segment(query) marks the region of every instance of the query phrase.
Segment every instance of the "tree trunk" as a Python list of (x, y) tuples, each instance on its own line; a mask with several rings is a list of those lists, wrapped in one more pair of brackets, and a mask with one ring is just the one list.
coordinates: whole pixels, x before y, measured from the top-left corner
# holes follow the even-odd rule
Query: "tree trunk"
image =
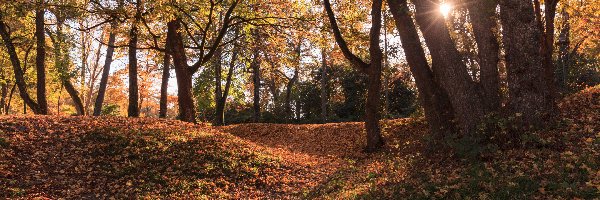
[(260, 119), (260, 89), (261, 85), (260, 80), (260, 64), (258, 59), (259, 55), (258, 51), (255, 51), (251, 65), (251, 67), (253, 71), (253, 88), (254, 86), (253, 93), (253, 110), (254, 112), (253, 117), (253, 121), (257, 123)]
[(6, 98), (8, 94), (8, 83), (5, 83), (1, 85), (0, 90), (0, 114), (6, 113), (5, 109), (6, 107)]
[(128, 100), (128, 117), (139, 117), (140, 114), (138, 105), (139, 101), (138, 85), (138, 77), (137, 54), (138, 30), (137, 24), (141, 17), (139, 7), (140, 2), (138, 2), (136, 16), (132, 24), (129, 35), (130, 39), (128, 45), (128, 59), (129, 63), (128, 68), (128, 74), (129, 86), (128, 93), (129, 91)]
[[(113, 60), (114, 48), (115, 39), (115, 35), (113, 29), (109, 34), (109, 38), (105, 60), (98, 90), (98, 93), (95, 102), (93, 115), (96, 116), (100, 116), (102, 109), (104, 99), (108, 81), (108, 79), (110, 71), (110, 66)], [(116, 23), (111, 23), (111, 29), (115, 28)]]
[(216, 103), (215, 110), (215, 117), (214, 121), (215, 125), (219, 126), (224, 124), (224, 102), (222, 101), (223, 95), (221, 84), (222, 64), (221, 66), (222, 57), (222, 53), (223, 49), (222, 48), (218, 48), (214, 55), (213, 60), (214, 71), (215, 89), (215, 105)]
[(11, 105), (13, 95), (16, 88), (16, 84), (13, 84), (13, 85), (8, 96), (8, 100), (5, 107), (4, 108), (5, 114), (9, 115), (9, 112)]
[(291, 110), (291, 97), (294, 84), (296, 83), (299, 75), (298, 69), (296, 69), (295, 68), (293, 77), (290, 79), (289, 80), (286, 86), (285, 101), (285, 108), (286, 118), (291, 119), (293, 118), (293, 114)]
[(366, 111), (365, 128), (367, 132), (367, 144), (366, 151), (371, 152), (379, 149), (384, 144), (379, 123), (381, 116), (381, 107), (380, 103), (381, 93), (381, 85), (382, 65), (383, 55), (379, 43), (381, 28), (381, 20), (382, 0), (374, 0), (372, 6), (371, 14), (372, 20), (372, 24), (369, 35), (370, 39), (369, 43), (370, 63), (371, 61), (368, 71), (368, 77), (369, 75), (367, 90)]
[(196, 123), (195, 112), (195, 106), (193, 101), (192, 84), (192, 73), (187, 63), (187, 60), (183, 43), (183, 39), (180, 30), (180, 19), (176, 19), (171, 21), (167, 24), (168, 28), (168, 35), (167, 37), (171, 39), (170, 42), (171, 48), (170, 52), (172, 53), (173, 62), (176, 75), (178, 90), (178, 100), (179, 114), (178, 118), (183, 121)]
[(379, 44), (379, 40), (381, 32), (381, 18), (382, 0), (374, 0), (372, 4), (371, 13), (371, 26), (369, 36), (370, 39), (369, 44), (370, 64), (368, 64), (351, 52), (341, 34), (334, 14), (330, 4), (329, 0), (324, 0), (324, 6), (333, 31), (336, 42), (342, 51), (345, 58), (352, 63), (352, 65), (362, 72), (367, 74), (369, 77), (367, 88), (365, 128), (367, 133), (367, 145), (365, 149), (366, 152), (372, 152), (377, 150), (382, 147), (384, 143), (381, 134), (379, 123), (381, 116), (380, 100), (381, 96), (381, 80), (383, 55)]
[(439, 80), (442, 86), (447, 92), (454, 110), (454, 116), (463, 134), (472, 134), (476, 132), (477, 127), (486, 113), (484, 105), (477, 87), (469, 75), (466, 66), (462, 61), (460, 54), (450, 36), (442, 15), (438, 10), (437, 3), (429, 1), (413, 1), (416, 9), (416, 20), (420, 28), (431, 55), (432, 59), (433, 73)]
[(453, 110), (447, 94), (437, 83), (426, 59), (423, 47), (421, 45), (416, 27), (413, 20), (410, 15), (408, 6), (406, 0), (390, 0), (388, 3), (397, 28), (407, 61), (416, 83), (420, 102), (423, 107), (428, 124), (431, 131), (436, 137), (440, 138), (452, 134), (456, 129), (453, 123)]
[(324, 47), (321, 51), (321, 63), (322, 67), (321, 74), (321, 84), (320, 82), (321, 88), (321, 94), (320, 92), (321, 100), (321, 106), (320, 104), (321, 110), (321, 119), (322, 123), (326, 123), (328, 114), (327, 113), (327, 106), (329, 95), (328, 96), (328, 91), (327, 82), (328, 84), (327, 68), (326, 53)]
[(505, 48), (505, 55), (509, 93), (509, 106), (516, 116), (520, 127), (529, 128), (540, 128), (545, 125), (552, 124), (556, 118), (555, 112), (557, 111), (549, 88), (550, 84), (544, 75), (544, 70), (543, 57), (540, 53), (539, 46), (539, 39), (541, 34), (536, 22), (532, 2), (519, 0), (500, 0), (502, 31), (502, 37)]
[(170, 61), (171, 59), (169, 49), (170, 49), (169, 40), (171, 38), (167, 38), (167, 39), (165, 47), (165, 51), (163, 61), (163, 69), (161, 81), (160, 99), (160, 103), (159, 118), (166, 118), (167, 114), (168, 94), (168, 83), (170, 76), (170, 65), (171, 65)]
[(553, 100), (558, 97), (557, 84), (555, 74), (555, 67), (553, 61), (554, 39), (554, 32), (555, 34), (554, 25), (557, 4), (559, 0), (545, 0), (544, 5), (545, 14), (544, 12), (545, 24), (543, 38), (542, 52), (544, 68), (544, 72), (545, 78), (548, 84), (548, 87), (553, 98)]
[(496, 29), (496, 21), (495, 14), (497, 5), (497, 1), (479, 0), (473, 0), (467, 4), (470, 19), (471, 19), (478, 51), (478, 62), (480, 66), (480, 85), (482, 89), (482, 97), (485, 99), (484, 104), (487, 111), (498, 111), (501, 105), (498, 67), (499, 57), (499, 46), (496, 35), (494, 33), (494, 29)]
[(76, 109), (77, 115), (84, 115), (85, 113), (84, 106), (79, 94), (75, 88), (70, 81), (69, 68), (68, 64), (69, 56), (61, 51), (64, 49), (69, 49), (62, 45), (65, 39), (62, 31), (62, 27), (64, 23), (64, 18), (57, 17), (57, 22), (56, 24), (57, 28), (56, 35), (50, 37), (54, 47), (54, 55), (55, 67), (59, 73), (59, 78), (61, 82), (67, 91), (74, 103)]
[(17, 54), (9, 32), (7, 27), (3, 20), (3, 16), (0, 12), (0, 34), (7, 49), (13, 68), (16, 84), (19, 90), (19, 94), (23, 100), (25, 105), (29, 106), (36, 114), (41, 114), (38, 104), (31, 98), (27, 92), (27, 88), (26, 83), (24, 79), (24, 73), (21, 67), (20, 61)]
[[(45, 59), (46, 55), (45, 46), (44, 17), (45, 10), (42, 8), (38, 8), (40, 9), (36, 10), (35, 22), (36, 50), (36, 75), (37, 79), (36, 92), (39, 109), (39, 114), (48, 114), (48, 106), (46, 98), (46, 90)], [(39, 6), (44, 6), (42, 0), (40, 4)]]
[(77, 112), (77, 115), (84, 115), (84, 109), (82, 101), (79, 97), (79, 94), (76, 89), (71, 83), (69, 79), (64, 79), (63, 78), (62, 83), (72, 99)]

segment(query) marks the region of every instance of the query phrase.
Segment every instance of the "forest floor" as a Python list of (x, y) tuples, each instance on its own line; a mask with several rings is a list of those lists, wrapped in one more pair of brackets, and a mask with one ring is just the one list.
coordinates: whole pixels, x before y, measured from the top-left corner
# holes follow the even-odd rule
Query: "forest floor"
[(600, 198), (600, 85), (565, 98), (560, 105), (562, 118), (559, 126), (541, 132), (524, 134), (522, 140), (529, 145), (507, 149), (482, 147), (484, 156), (466, 158), (461, 151), (432, 151), (423, 119), (397, 119), (382, 122), (386, 144), (382, 151), (374, 154), (365, 154), (361, 152), (365, 139), (361, 123), (339, 123), (300, 125), (274, 124), (244, 124), (219, 127), (212, 127), (207, 124), (196, 125), (177, 121), (145, 118), (135, 119), (112, 117), (0, 116), (0, 198), (29, 198), (122, 199), (127, 197), (150, 198), (201, 198), (316, 199), (361, 198), (365, 199), (464, 198), (487, 199), (536, 198), (549, 199), (576, 198), (589, 199)]

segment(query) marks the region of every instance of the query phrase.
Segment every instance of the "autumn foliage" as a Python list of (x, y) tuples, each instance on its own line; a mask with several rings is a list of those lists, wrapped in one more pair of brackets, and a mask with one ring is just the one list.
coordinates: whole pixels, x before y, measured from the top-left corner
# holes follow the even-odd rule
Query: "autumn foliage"
[(380, 199), (399, 198), (462, 198), (466, 197), (489, 198), (574, 198), (591, 199), (600, 197), (600, 132), (600, 87), (596, 86), (565, 98), (560, 105), (562, 112), (562, 124), (555, 128), (529, 134), (529, 146), (489, 152), (485, 157), (470, 159), (458, 157), (457, 152), (440, 152), (431, 147), (425, 122), (421, 119), (402, 119), (383, 121), (382, 125), (386, 146), (381, 152), (368, 156), (361, 151), (365, 138), (361, 123), (333, 123), (317, 125), (249, 124), (214, 127), (204, 124), (197, 125), (173, 120), (113, 117), (5, 116), (0, 118), (0, 198), (181, 198), (209, 198), (228, 199), (251, 198), (263, 199), (322, 198), (376, 198)]

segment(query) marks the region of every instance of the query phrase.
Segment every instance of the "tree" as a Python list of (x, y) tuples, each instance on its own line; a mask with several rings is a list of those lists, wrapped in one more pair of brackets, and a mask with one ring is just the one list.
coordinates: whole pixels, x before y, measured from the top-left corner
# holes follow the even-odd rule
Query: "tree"
[(79, 95), (79, 93), (71, 82), (71, 76), (69, 72), (69, 56), (67, 53), (63, 53), (63, 49), (69, 50), (69, 47), (65, 43), (65, 37), (62, 30), (65, 20), (65, 16), (62, 15), (61, 11), (55, 11), (55, 15), (57, 19), (56, 26), (56, 33), (52, 34), (49, 30), (50, 37), (53, 44), (54, 56), (55, 62), (55, 66), (59, 73), (59, 78), (62, 84), (67, 91), (74, 103), (78, 115), (85, 115), (84, 105)]
[(552, 123), (556, 117), (556, 105), (553, 99), (552, 91), (549, 87), (553, 84), (545, 77), (544, 56), (538, 47), (541, 31), (538, 27), (538, 23), (535, 18), (532, 2), (515, 0), (500, 0), (500, 20), (503, 26), (502, 33), (502, 39), (505, 47), (507, 75), (507, 79), (510, 99), (508, 104), (510, 109), (519, 119), (520, 125), (527, 130), (531, 127), (539, 128)]
[(369, 36), (369, 45), (370, 63), (367, 63), (352, 53), (348, 47), (338, 27), (336, 19), (330, 4), (329, 0), (324, 0), (324, 4), (335, 38), (336, 42), (342, 51), (345, 57), (351, 62), (353, 66), (357, 68), (362, 72), (367, 74), (369, 78), (368, 85), (368, 92), (366, 104), (366, 109), (365, 128), (367, 132), (367, 142), (366, 151), (370, 152), (378, 150), (384, 143), (381, 133), (381, 129), (379, 123), (381, 116), (380, 106), (381, 86), (382, 60), (383, 55), (379, 45), (379, 41), (381, 29), (381, 18), (382, 0), (373, 0), (371, 10), (371, 26)]
[(434, 76), (425, 56), (424, 50), (420, 42), (418, 33), (410, 13), (406, 0), (389, 0), (388, 4), (396, 25), (408, 64), (415, 80), (419, 94), (419, 99), (424, 109), (426, 119), (432, 132), (439, 137), (451, 134), (456, 130), (453, 123), (448, 123), (453, 121), (453, 110), (447, 93), (443, 90)]
[(45, 59), (46, 55), (45, 46), (45, 38), (44, 17), (45, 11), (44, 6), (44, 0), (38, 0), (38, 7), (35, 14), (35, 25), (36, 47), (36, 77), (37, 75), (36, 93), (39, 109), (39, 114), (48, 114), (48, 104), (46, 98), (46, 80)]
[(139, 102), (138, 79), (138, 63), (137, 54), (138, 32), (138, 24), (141, 20), (142, 16), (141, 6), (142, 8), (142, 0), (137, 0), (135, 7), (135, 15), (131, 25), (131, 28), (129, 33), (128, 52), (128, 66), (129, 78), (128, 76), (129, 84), (129, 96), (128, 113), (128, 117), (139, 117), (140, 113), (139, 108)]
[(4, 14), (0, 12), (0, 35), (2, 38), (5, 46), (8, 52), (13, 68), (16, 84), (19, 90), (19, 94), (23, 100), (25, 105), (31, 108), (33, 112), (37, 114), (41, 114), (42, 110), (38, 104), (30, 96), (27, 91), (27, 85), (24, 78), (24, 73), (21, 67), (21, 62), (19, 58), (12, 40), (11, 35), (6, 24), (4, 20)]
[[(208, 28), (214, 25), (212, 20), (214, 8), (216, 7), (216, 3), (211, 1), (211, 5), (208, 23), (202, 29), (202, 38), (201, 42), (197, 42), (195, 38), (191, 38), (194, 42), (194, 44), (198, 44), (199, 56), (196, 62), (191, 66), (187, 64), (187, 58), (183, 38), (181, 32), (181, 26), (182, 18), (177, 18), (168, 22), (167, 24), (168, 30), (168, 34), (167, 38), (170, 38), (171, 52), (177, 80), (178, 89), (179, 119), (189, 122), (196, 122), (195, 115), (195, 107), (193, 102), (192, 85), (192, 75), (197, 72), (199, 68), (208, 62), (213, 57), (215, 52), (220, 45), (225, 34), (231, 25), (232, 21), (231, 17), (233, 12), (240, 0), (234, 0), (225, 13), (220, 27), (213, 41), (212, 45), (208, 46), (206, 40), (209, 29)], [(205, 47), (209, 49), (205, 54)]]
[(110, 25), (111, 29), (109, 33), (109, 36), (104, 63), (97, 96), (95, 101), (93, 115), (96, 116), (100, 116), (102, 109), (106, 91), (110, 70), (111, 64), (113, 60), (114, 49), (115, 37), (116, 37), (114, 31), (116, 24), (117, 23), (113, 21)]

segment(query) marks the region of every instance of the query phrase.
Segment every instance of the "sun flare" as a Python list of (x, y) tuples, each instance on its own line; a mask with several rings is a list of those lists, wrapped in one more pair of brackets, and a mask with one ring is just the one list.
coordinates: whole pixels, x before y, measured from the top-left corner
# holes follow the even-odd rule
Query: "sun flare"
[(446, 3), (442, 3), (441, 5), (440, 3), (440, 7), (439, 9), (441, 13), (444, 17), (447, 17), (451, 11), (452, 7), (452, 6)]

